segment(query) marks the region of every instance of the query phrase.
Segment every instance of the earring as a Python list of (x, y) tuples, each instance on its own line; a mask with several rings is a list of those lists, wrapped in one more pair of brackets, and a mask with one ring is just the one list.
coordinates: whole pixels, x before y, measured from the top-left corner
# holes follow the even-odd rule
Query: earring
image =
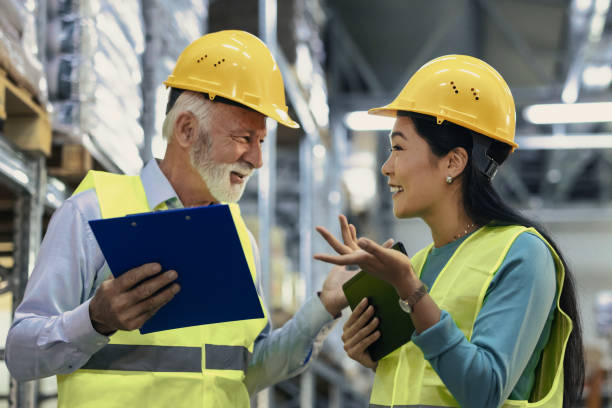
[(446, 183), (448, 184), (452, 184), (453, 180), (453, 177), (449, 176), (447, 176), (446, 179)]

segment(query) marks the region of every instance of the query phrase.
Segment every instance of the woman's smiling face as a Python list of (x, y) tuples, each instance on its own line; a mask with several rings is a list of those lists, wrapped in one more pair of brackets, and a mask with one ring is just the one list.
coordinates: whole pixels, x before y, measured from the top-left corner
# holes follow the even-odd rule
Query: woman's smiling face
[(393, 194), (394, 213), (397, 218), (423, 217), (431, 213), (448, 192), (445, 180), (448, 174), (442, 159), (435, 156), (432, 152), (427, 142), (418, 134), (411, 118), (406, 116), (398, 116), (390, 135), (391, 151), (390, 156), (381, 168), (382, 173), (388, 177), (388, 183)]

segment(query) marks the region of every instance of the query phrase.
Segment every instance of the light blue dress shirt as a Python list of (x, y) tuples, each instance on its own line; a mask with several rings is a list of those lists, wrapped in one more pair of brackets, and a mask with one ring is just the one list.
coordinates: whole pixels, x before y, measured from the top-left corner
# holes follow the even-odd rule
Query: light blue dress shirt
[[(440, 322), (419, 334), (414, 334), (412, 340), (422, 351), (449, 390), (462, 407), (479, 408), (499, 407), (506, 399), (520, 400), (529, 399), (535, 380), (535, 371), (542, 351), (549, 339), (554, 313), (554, 300), (556, 292), (556, 278), (554, 261), (546, 244), (535, 235), (525, 231), (516, 239), (488, 288), (482, 308), (475, 322), (471, 342), (466, 338), (456, 325), (448, 311), (442, 311)], [(431, 249), (420, 278), (428, 287), (432, 286), (437, 276), (466, 236), (445, 246)]]
[[(92, 189), (69, 198), (53, 215), (40, 249), (35, 267), (26, 288), (24, 299), (16, 310), (13, 324), (9, 331), (6, 346), (6, 362), (12, 376), (21, 381), (73, 372), (87, 362), (91, 356), (109, 342), (109, 338), (96, 332), (92, 326), (89, 314), (89, 303), (101, 283), (109, 277), (110, 272), (87, 221), (101, 218), (97, 196)], [(318, 297), (314, 295), (305, 302), (295, 315), (282, 327), (273, 331), (269, 324), (257, 337), (246, 374), (246, 385), (252, 393), (297, 374), (305, 369), (308, 363), (319, 351), (334, 322)], [(143, 169), (140, 175), (150, 208), (157, 209), (164, 203), (175, 201), (178, 197), (156, 162), (152, 160)], [(261, 275), (259, 253), (253, 235), (249, 232), (255, 258), (258, 280)], [(261, 284), (259, 280), (256, 286), (261, 295)]]

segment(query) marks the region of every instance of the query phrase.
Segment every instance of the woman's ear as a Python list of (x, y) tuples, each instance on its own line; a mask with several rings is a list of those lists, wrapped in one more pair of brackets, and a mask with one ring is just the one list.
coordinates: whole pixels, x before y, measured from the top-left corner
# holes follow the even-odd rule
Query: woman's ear
[(179, 114), (175, 122), (174, 129), (174, 136), (173, 138), (181, 147), (186, 148), (190, 147), (192, 143), (196, 140), (198, 126), (198, 122), (194, 114), (188, 111), (187, 111)]
[(469, 158), (467, 151), (462, 147), (456, 147), (447, 154), (446, 159), (447, 166), (448, 176), (455, 178), (461, 175), (467, 165)]

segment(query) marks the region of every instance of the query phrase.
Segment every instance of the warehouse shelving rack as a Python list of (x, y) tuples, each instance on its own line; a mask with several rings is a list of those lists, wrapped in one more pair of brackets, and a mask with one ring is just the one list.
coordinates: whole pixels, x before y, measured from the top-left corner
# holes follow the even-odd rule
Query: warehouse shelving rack
[[(66, 199), (66, 187), (61, 181), (47, 177), (46, 156), (50, 153), (51, 139), (51, 128), (47, 112), (44, 108), (37, 104), (31, 94), (11, 81), (4, 71), (0, 71), (0, 116), (2, 127), (0, 134), (0, 185), (14, 193), (13, 208), (14, 217), (12, 225), (12, 250), (13, 266), (9, 268), (4, 267), (0, 269), (1, 282), (0, 293), (10, 292), (12, 296), (12, 312), (22, 299), (28, 277), (33, 269), (36, 254), (42, 238), (43, 216), (45, 209), (54, 210)], [(37, 395), (37, 383), (33, 381), (20, 383), (11, 379), (10, 394), (1, 397), (9, 400), (10, 407), (33, 407), (42, 396)], [(4, 360), (4, 350), (0, 350), (0, 355)], [(5, 240), (7, 231), (2, 231)]]

